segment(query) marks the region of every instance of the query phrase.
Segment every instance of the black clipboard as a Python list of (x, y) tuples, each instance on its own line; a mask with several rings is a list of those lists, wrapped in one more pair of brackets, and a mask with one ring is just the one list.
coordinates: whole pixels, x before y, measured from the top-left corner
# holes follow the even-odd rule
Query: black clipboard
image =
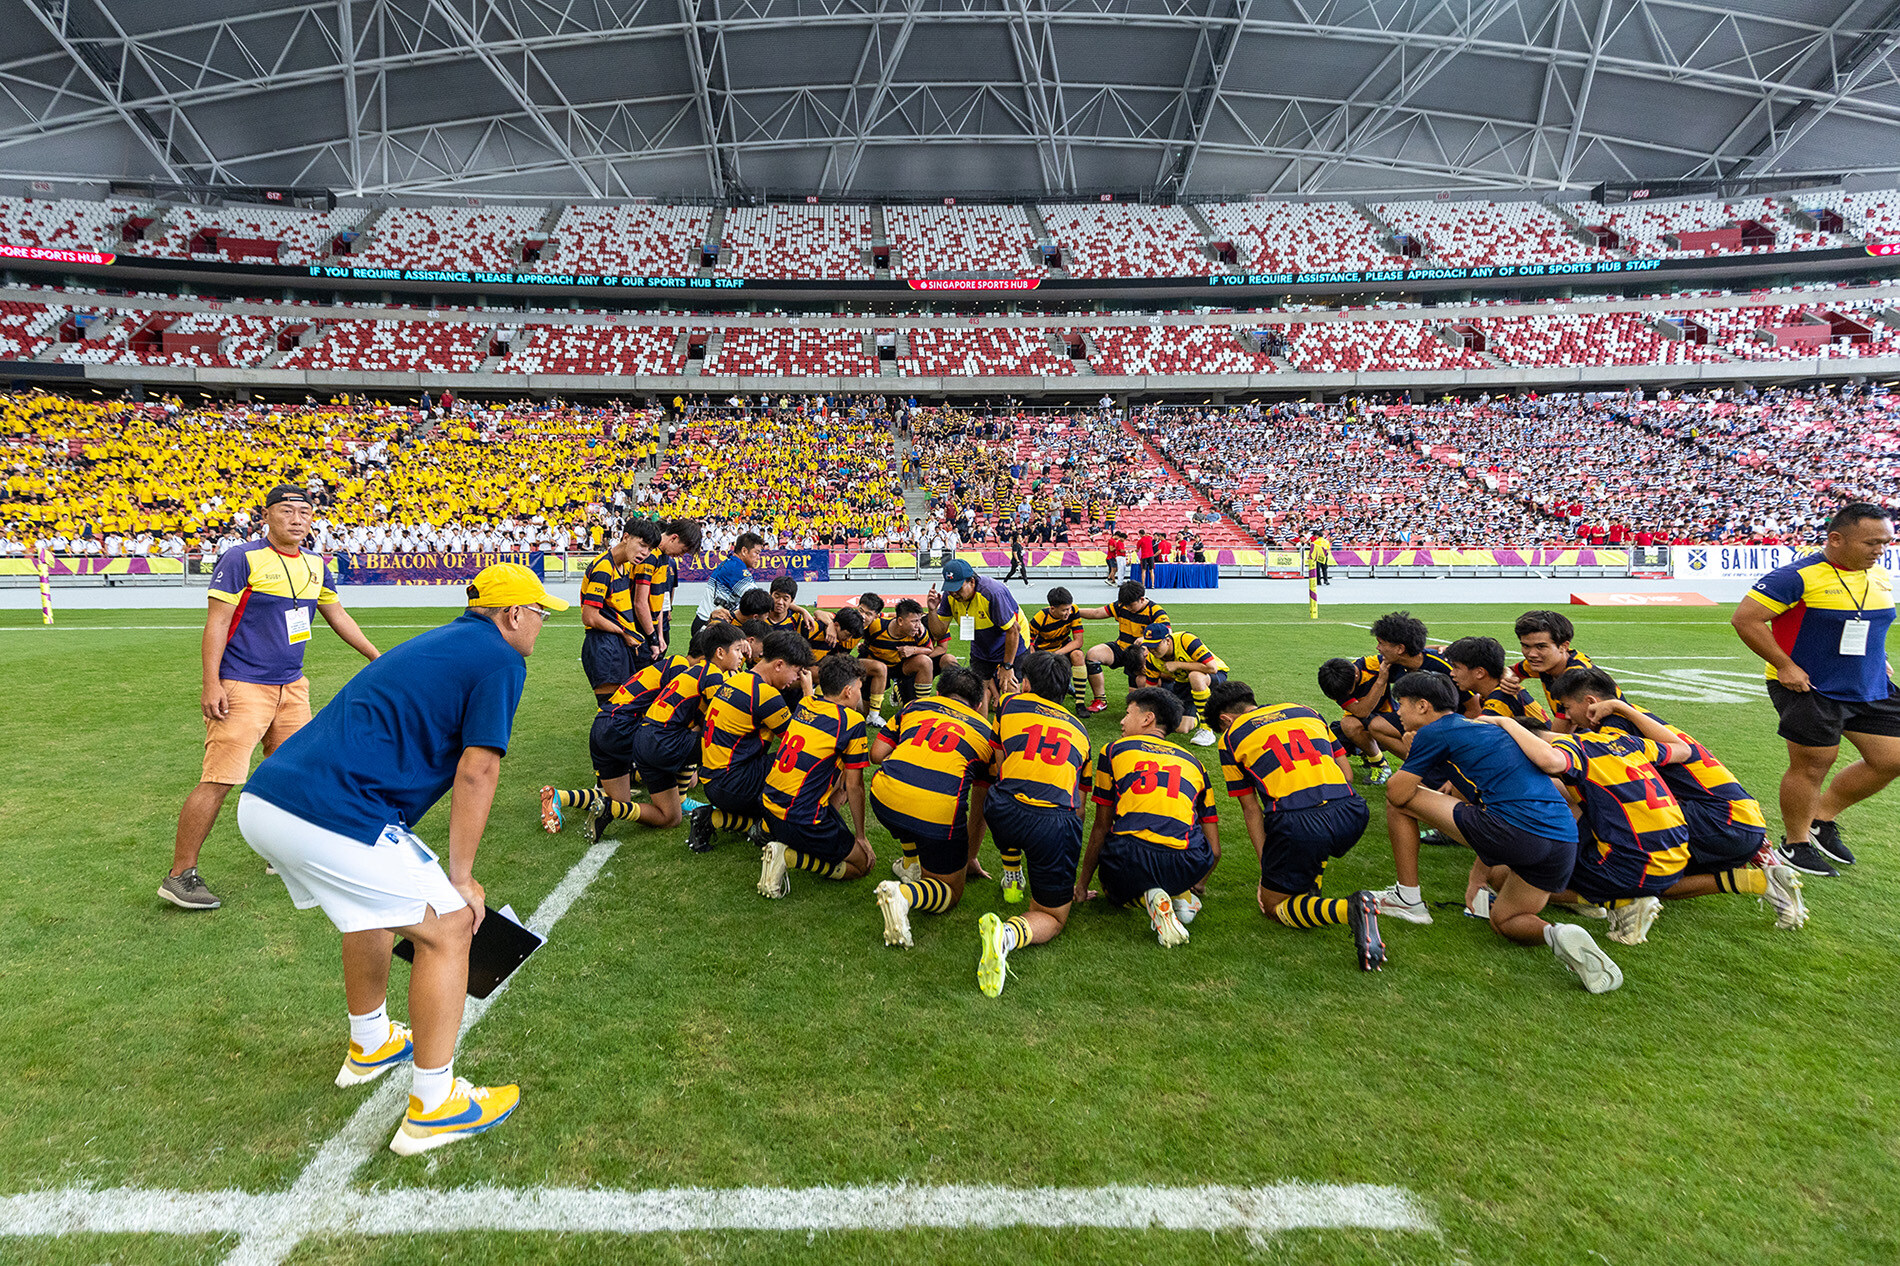
[[(477, 999), (486, 999), (545, 942), (545, 938), (527, 929), (514, 919), (511, 908), (488, 909), (472, 940), (469, 953), (468, 995)], [(394, 955), (410, 963), (414, 961), (415, 945), (404, 937), (394, 945)]]

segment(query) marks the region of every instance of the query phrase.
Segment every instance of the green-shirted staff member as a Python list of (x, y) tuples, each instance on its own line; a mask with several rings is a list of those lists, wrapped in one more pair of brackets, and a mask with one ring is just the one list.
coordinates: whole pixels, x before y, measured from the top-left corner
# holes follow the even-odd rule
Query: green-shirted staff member
[[(1778, 733), (1787, 741), (1790, 763), (1780, 785), (1780, 806), (1785, 832), (1779, 855), (1785, 863), (1807, 874), (1833, 876), (1855, 860), (1836, 826), (1838, 813), (1880, 791), (1900, 773), (1900, 690), (1891, 678), (1884, 644), (1895, 614), (1892, 577), (1879, 560), (1895, 538), (1891, 512), (1865, 502), (1845, 505), (1829, 520), (1824, 548), (1765, 575), (1739, 604), (1730, 621), (1745, 644), (1767, 662), (1768, 693), (1780, 717)], [(1823, 792), (1822, 785), (1837, 756), (1843, 734), (1861, 757), (1840, 771)]]
[[(363, 1085), (402, 1063), (414, 1063), (407, 1115), (389, 1147), (400, 1155), (414, 1155), (482, 1132), (506, 1120), (520, 1099), (517, 1086), (477, 1087), (453, 1076), (453, 1054), (465, 1006), (470, 942), (485, 913), (485, 894), (471, 870), (488, 818), (526, 676), (526, 663), (549, 612), (567, 609), (526, 566), (495, 563), (468, 585), (467, 611), (447, 624), (403, 643), (354, 676), (309, 723), (262, 763), (240, 797), (237, 822), (248, 844), (276, 868), (298, 909), (320, 906), (340, 932), (351, 1041), (335, 1085)], [(416, 946), (408, 993), (408, 1027), (389, 1020), (385, 999), (396, 932)], [(447, 792), (449, 870), (414, 832), (426, 813)]]
[(252, 754), (261, 743), (267, 757), (310, 720), (309, 684), (303, 673), (304, 653), (311, 636), (312, 613), (320, 614), (341, 639), (372, 662), (379, 654), (339, 601), (332, 572), (320, 554), (301, 550), (315, 509), (307, 491), (284, 483), (268, 491), (263, 516), (266, 537), (231, 547), (218, 558), (211, 578), (201, 652), (203, 675), (201, 706), (206, 732), (200, 783), (188, 794), (177, 823), (172, 867), (158, 889), (158, 896), (185, 910), (216, 910), (222, 903), (197, 874), (200, 852), (233, 786), (245, 782)]

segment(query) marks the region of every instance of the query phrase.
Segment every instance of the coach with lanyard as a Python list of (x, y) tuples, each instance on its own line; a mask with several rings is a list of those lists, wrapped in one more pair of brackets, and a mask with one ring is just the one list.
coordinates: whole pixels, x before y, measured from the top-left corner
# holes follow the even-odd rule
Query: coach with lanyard
[(927, 629), (932, 637), (940, 640), (950, 635), (950, 618), (973, 616), (975, 628), (971, 651), (971, 667), (986, 684), (986, 706), (1017, 692), (1015, 669), (1023, 651), (1026, 623), (1013, 596), (1002, 582), (979, 576), (967, 561), (953, 558), (943, 569), (943, 591), (932, 588), (925, 599)]
[(320, 614), (343, 641), (372, 662), (379, 653), (341, 604), (331, 571), (321, 555), (301, 549), (315, 506), (302, 487), (282, 483), (267, 493), (263, 516), (266, 538), (233, 546), (219, 555), (209, 584), (207, 612), (201, 647), (203, 676), (201, 706), (206, 732), (200, 782), (188, 795), (177, 821), (173, 865), (158, 890), (158, 896), (185, 910), (216, 910), (222, 903), (197, 873), (200, 852), (233, 786), (245, 782), (252, 754), (261, 743), (267, 757), (310, 720), (309, 685), (302, 666), (312, 631), (312, 614)]
[[(1804, 873), (1831, 876), (1855, 860), (1835, 824), (1838, 813), (1878, 792), (1900, 773), (1900, 693), (1889, 672), (1885, 642), (1895, 614), (1892, 577), (1879, 560), (1895, 539), (1891, 513), (1867, 502), (1843, 506), (1830, 520), (1822, 552), (1805, 556), (1762, 577), (1738, 606), (1731, 621), (1744, 643), (1767, 663), (1768, 693), (1780, 716), (1778, 732), (1787, 742), (1791, 762), (1779, 789), (1785, 836), (1780, 852), (1784, 861)], [(1822, 793), (1822, 785), (1837, 756), (1843, 734), (1861, 757), (1840, 771)]]
[[(526, 662), (548, 615), (569, 605), (548, 594), (533, 572), (517, 563), (487, 566), (467, 588), (467, 608), (457, 619), (397, 646), (346, 684), (314, 719), (261, 764), (239, 799), (238, 824), (248, 844), (277, 870), (298, 909), (320, 906), (340, 933), (351, 1041), (336, 1086), (359, 1086), (406, 1062), (414, 1065), (408, 1113), (389, 1146), (408, 1156), (487, 1130), (507, 1118), (519, 1098), (517, 1086), (475, 1087), (453, 1076), (453, 1056), (466, 996), (471, 941), (485, 914), (485, 894), (472, 866), (487, 823), (526, 677)], [(385, 1000), (396, 933), (415, 945), (407, 1011), (412, 1028), (389, 1021)], [(415, 829), (443, 794), (450, 794), (447, 872)]]

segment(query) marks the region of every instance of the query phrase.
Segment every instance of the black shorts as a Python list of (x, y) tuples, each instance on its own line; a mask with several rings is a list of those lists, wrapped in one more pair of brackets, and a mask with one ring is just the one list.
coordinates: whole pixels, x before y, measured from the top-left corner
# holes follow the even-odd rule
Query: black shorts
[(1106, 643), (1111, 649), (1111, 657), (1108, 661), (1108, 666), (1124, 670), (1132, 676), (1141, 669), (1143, 661), (1143, 654), (1138, 645), (1118, 640), (1112, 643)]
[(1187, 849), (1168, 848), (1126, 835), (1112, 834), (1105, 840), (1098, 858), (1098, 875), (1103, 893), (1117, 905), (1136, 903), (1148, 889), (1161, 888), (1172, 896), (1186, 892), (1205, 877), (1214, 866), (1214, 856), (1204, 837), (1198, 833)]
[(620, 634), (589, 628), (585, 633), (581, 654), (581, 662), (591, 686), (598, 692), (605, 688), (611, 689), (625, 682), (634, 672), (631, 651)]
[(1777, 733), (1784, 739), (1799, 746), (1821, 748), (1836, 747), (1847, 733), (1900, 738), (1900, 685), (1890, 684), (1888, 697), (1873, 701), (1843, 701), (1813, 691), (1797, 692), (1772, 681), (1767, 684), (1769, 696), (1780, 717)]
[(844, 861), (855, 847), (855, 838), (849, 825), (835, 808), (828, 807), (825, 816), (816, 825), (768, 817), (767, 822), (773, 838), (793, 850), (822, 863), (833, 864)]
[[(1194, 717), (1197, 724), (1209, 724), (1196, 710), (1191, 687), (1187, 682), (1171, 681), (1165, 685), (1181, 704), (1184, 716)], [(1225, 682), (1228, 674), (1224, 669), (1208, 673), (1210, 686)]]
[(1261, 854), (1261, 886), (1271, 891), (1295, 895), (1308, 891), (1319, 878), (1329, 860), (1344, 855), (1360, 839), (1369, 822), (1369, 808), (1364, 800), (1353, 794), (1306, 809), (1264, 814), (1265, 839)]
[(1461, 802), (1453, 807), (1454, 821), (1460, 834), (1485, 864), (1507, 866), (1528, 884), (1546, 892), (1561, 892), (1569, 886), (1573, 870), (1577, 868), (1578, 846), (1575, 842), (1555, 840), (1531, 834), (1473, 805)]
[(1650, 874), (1647, 869), (1648, 855), (1639, 849), (1612, 849), (1607, 856), (1600, 856), (1599, 844), (1580, 823), (1580, 840), (1577, 851), (1577, 859), (1568, 886), (1586, 899), (1599, 904), (1616, 899), (1658, 896), (1681, 879), (1687, 870), (1664, 876)]
[[(969, 666), (984, 683), (993, 683), (1001, 666), (1001, 662), (973, 656)], [(1022, 662), (1029, 652), (1026, 647), (1019, 646), (1017, 658), (1012, 665), (1012, 671), (1020, 671)]]
[(632, 747), (633, 764), (643, 786), (651, 793), (682, 790), (690, 783), (697, 768), (699, 756), (700, 733), (697, 728), (642, 723), (634, 736)]
[(1684, 874), (1708, 874), (1751, 864), (1766, 840), (1766, 828), (1730, 822), (1726, 806), (1685, 798), (1681, 803), (1690, 831), (1690, 862)]
[(729, 813), (754, 818), (763, 816), (762, 797), (769, 763), (763, 748), (759, 755), (752, 759), (730, 765), (726, 769), (707, 776), (703, 784), (705, 799), (714, 807)]
[(1032, 901), (1045, 908), (1057, 909), (1071, 903), (1083, 844), (1082, 815), (1056, 808), (1026, 805), (1008, 793), (992, 787), (984, 803), (985, 825), (1000, 850), (1020, 851)]
[(617, 714), (605, 711), (598, 711), (593, 721), (589, 737), (590, 756), (597, 778), (604, 781), (628, 776), (632, 768), (632, 739), (636, 723), (616, 722)]

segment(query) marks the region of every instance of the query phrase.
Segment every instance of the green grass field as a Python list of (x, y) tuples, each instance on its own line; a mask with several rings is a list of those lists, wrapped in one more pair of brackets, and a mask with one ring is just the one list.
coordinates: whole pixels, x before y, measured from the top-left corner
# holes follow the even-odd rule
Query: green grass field
[[(1226, 853), (1188, 947), (1163, 952), (1138, 912), (1081, 907), (1056, 943), (1014, 955), (1005, 995), (988, 1001), (974, 987), (977, 916), (1003, 904), (994, 885), (977, 883), (949, 916), (918, 916), (914, 951), (884, 947), (871, 888), (896, 850), (878, 830), (879, 873), (849, 885), (797, 876), (786, 901), (756, 897), (757, 853), (733, 836), (702, 857), (683, 848), (684, 832), (616, 828), (626, 843), (460, 1050), (458, 1073), (523, 1085), (523, 1108), (498, 1132), (412, 1162), (378, 1150), (351, 1188), (507, 1186), (629, 1189), (891, 1183), (1033, 1186), (1366, 1183), (1405, 1187), (1429, 1210), (1438, 1232), (1307, 1231), (1269, 1237), (1139, 1229), (573, 1235), (478, 1232), (308, 1237), (288, 1257), (295, 1263), (598, 1261), (1088, 1262), (1889, 1263), (1900, 1259), (1900, 1065), (1893, 937), (1897, 790), (1842, 819), (1863, 863), (1838, 880), (1810, 880), (1808, 928), (1781, 933), (1751, 897), (1672, 903), (1643, 947), (1610, 946), (1628, 977), (1619, 993), (1587, 996), (1547, 952), (1513, 947), (1450, 908), (1430, 928), (1387, 922), (1388, 969), (1368, 977), (1353, 968), (1345, 930), (1298, 933), (1261, 918), (1251, 897), (1257, 875), (1234, 802), (1220, 795)], [(30, 612), (0, 615), (0, 740), (11, 774), (0, 791), (0, 859), (10, 884), (0, 925), (0, 974), (19, 1047), (0, 1073), (0, 1195), (79, 1185), (270, 1193), (288, 1188), (366, 1094), (330, 1086), (346, 1040), (336, 934), (318, 911), (297, 913), (224, 814), (202, 866), (227, 908), (189, 915), (157, 901), (179, 802), (198, 775), (197, 626), (194, 612), (65, 613), (50, 632)], [(1718, 612), (1579, 612), (1577, 645), (1628, 678), (1629, 693), (1712, 746), (1774, 814), (1782, 748), (1749, 659)], [(552, 623), (535, 658), (478, 871), (493, 904), (530, 911), (587, 850), (579, 835), (539, 832), (534, 789), (590, 782), (585, 733), (591, 709), (572, 616)], [(1295, 608), (1171, 606), (1177, 625), (1200, 633), (1262, 699), (1320, 703), (1312, 670), (1326, 656), (1370, 652), (1372, 607), (1335, 608), (1311, 624)], [(236, 1237), (140, 1234), (0, 1239), (0, 1261), (34, 1263), (221, 1261)], [(1390, 883), (1381, 797), (1369, 788), (1374, 822), (1361, 844), (1328, 872), (1329, 891)], [(1439, 641), (1483, 631), (1507, 640), (1514, 608), (1444, 606), (1419, 611)], [(308, 655), (315, 697), (327, 698), (361, 662), (325, 632)], [(384, 648), (446, 617), (445, 612), (370, 609), (360, 622)], [(1458, 900), (1469, 855), (1426, 849), (1427, 898)], [(1119, 706), (1090, 723), (1099, 741), (1113, 735)], [(421, 833), (444, 842), (445, 805)]]

